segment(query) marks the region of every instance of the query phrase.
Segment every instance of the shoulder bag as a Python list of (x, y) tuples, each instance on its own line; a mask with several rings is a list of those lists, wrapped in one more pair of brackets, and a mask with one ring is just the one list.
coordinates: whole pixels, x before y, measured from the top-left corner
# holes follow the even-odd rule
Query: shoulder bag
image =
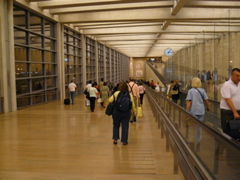
[(240, 137), (240, 120), (236, 120), (237, 119), (233, 120), (229, 120), (227, 123), (227, 130), (230, 136), (236, 139), (239, 139)]
[[(201, 92), (196, 88), (195, 88), (200, 94), (202, 98), (204, 106), (205, 106), (205, 101), (203, 96)], [(206, 110), (210, 110), (207, 108), (206, 106)]]
[(173, 85), (175, 86), (171, 89), (170, 93), (171, 91), (171, 95), (176, 95), (180, 92), (178, 92), (178, 88), (175, 89), (177, 90), (172, 90), (174, 89), (176, 85)]
[(108, 104), (108, 105), (105, 111), (105, 114), (111, 116), (113, 113), (113, 111), (115, 107), (115, 97), (113, 93), (113, 95), (114, 101)]

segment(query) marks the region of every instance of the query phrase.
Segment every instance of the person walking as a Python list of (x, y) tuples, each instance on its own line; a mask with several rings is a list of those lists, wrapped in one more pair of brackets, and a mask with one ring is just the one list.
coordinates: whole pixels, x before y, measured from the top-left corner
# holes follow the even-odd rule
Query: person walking
[[(205, 111), (205, 107), (204, 103), (205, 103), (207, 107), (207, 111), (209, 111), (209, 106), (208, 97), (205, 90), (202, 88), (201, 87), (202, 84), (200, 78), (196, 77), (195, 76), (192, 80), (192, 88), (188, 91), (186, 99), (186, 110), (188, 111), (200, 121), (203, 122)], [(196, 133), (196, 142), (199, 143), (200, 143), (202, 136), (202, 130), (200, 126), (198, 125), (196, 125), (197, 130)]]
[(143, 99), (145, 92), (145, 88), (142, 83), (143, 82), (140, 82), (138, 88), (139, 88), (140, 102), (141, 107), (143, 103)]
[(172, 83), (172, 88), (171, 93), (173, 102), (177, 103), (177, 102), (179, 98), (180, 93), (180, 89), (177, 81), (175, 79)]
[(76, 91), (77, 87), (73, 80), (71, 80), (71, 82), (68, 86), (69, 92), (70, 90), (70, 95), (72, 103), (73, 104), (74, 104), (75, 94), (76, 96)]
[(96, 88), (96, 84), (94, 83), (93, 82), (92, 87), (91, 86), (88, 90), (89, 93), (90, 107), (91, 112), (94, 112), (96, 99), (97, 98), (98, 90)]
[(102, 88), (104, 83), (104, 79), (102, 77), (99, 83), (99, 90), (101, 90), (101, 88)]
[(101, 106), (105, 108), (105, 103), (109, 102), (108, 101), (109, 95), (109, 89), (106, 82), (104, 82), (100, 89), (101, 101)]
[(233, 120), (235, 119), (239, 120), (240, 118), (240, 73), (240, 69), (238, 68), (233, 68), (231, 72), (231, 78), (223, 84), (220, 90), (221, 94), (222, 97), (220, 102), (221, 116), (221, 124), (223, 132), (229, 135), (229, 133), (227, 130), (227, 121)]
[[(138, 102), (139, 98), (140, 98), (138, 85), (137, 85), (132, 77), (130, 79), (129, 77), (128, 89), (129, 91), (132, 95), (134, 99), (134, 100), (133, 102), (135, 107), (139, 106), (138, 105)], [(132, 115), (130, 121), (131, 123), (136, 122), (136, 114), (132, 113)]]
[(134, 102), (133, 104), (134, 99), (131, 93), (129, 93), (128, 87), (127, 83), (122, 83), (119, 88), (119, 90), (114, 93), (109, 99), (109, 102), (114, 102), (115, 100), (115, 104), (120, 100), (120, 96), (123, 96), (124, 94), (128, 94), (130, 98), (130, 99), (127, 100), (130, 101), (129, 106), (126, 111), (121, 111), (115, 106), (112, 116), (113, 120), (113, 137), (112, 135), (113, 143), (116, 144), (117, 144), (117, 140), (120, 139), (119, 133), (120, 125), (122, 129), (121, 134), (121, 143), (122, 141), (123, 145), (127, 145), (128, 143), (129, 122), (131, 115), (131, 110), (135, 115), (136, 113), (136, 108)]
[(158, 92), (160, 92), (160, 84), (161, 83), (157, 82), (155, 87), (155, 91)]

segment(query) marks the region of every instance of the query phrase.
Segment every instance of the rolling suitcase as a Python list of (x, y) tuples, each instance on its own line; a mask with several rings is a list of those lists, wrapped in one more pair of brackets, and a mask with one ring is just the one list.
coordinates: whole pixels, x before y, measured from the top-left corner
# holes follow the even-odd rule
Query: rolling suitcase
[(66, 105), (70, 105), (70, 100), (71, 99), (67, 98), (65, 99), (64, 100), (64, 104)]

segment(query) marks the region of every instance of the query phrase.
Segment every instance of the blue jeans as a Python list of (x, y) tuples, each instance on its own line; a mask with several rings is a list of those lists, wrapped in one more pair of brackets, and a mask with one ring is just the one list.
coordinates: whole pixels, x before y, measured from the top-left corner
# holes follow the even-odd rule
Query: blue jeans
[(72, 99), (72, 104), (74, 104), (75, 92), (76, 91), (70, 91), (71, 101)]

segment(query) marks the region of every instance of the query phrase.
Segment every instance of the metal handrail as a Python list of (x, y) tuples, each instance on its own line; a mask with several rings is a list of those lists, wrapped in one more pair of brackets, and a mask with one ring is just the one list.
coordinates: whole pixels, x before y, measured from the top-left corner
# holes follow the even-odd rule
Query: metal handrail
[[(184, 139), (175, 127), (171, 120), (169, 119), (167, 114), (163, 111), (159, 104), (157, 103), (156, 98), (154, 98), (152, 93), (155, 93), (150, 88), (146, 87), (147, 95), (148, 99), (149, 97), (149, 102), (153, 105), (150, 107), (154, 108), (153, 112), (160, 112), (163, 122), (166, 127), (166, 130), (173, 140), (179, 152), (183, 157), (183, 159), (187, 162), (185, 163), (188, 167), (189, 170), (190, 168), (191, 176), (195, 179), (202, 179), (203, 176), (204, 178), (205, 179), (215, 179), (213, 175), (210, 171), (206, 169), (206, 167), (202, 165), (201, 161), (199, 159), (191, 150)], [(185, 176), (189, 178), (189, 171), (187, 174), (183, 172)]]

